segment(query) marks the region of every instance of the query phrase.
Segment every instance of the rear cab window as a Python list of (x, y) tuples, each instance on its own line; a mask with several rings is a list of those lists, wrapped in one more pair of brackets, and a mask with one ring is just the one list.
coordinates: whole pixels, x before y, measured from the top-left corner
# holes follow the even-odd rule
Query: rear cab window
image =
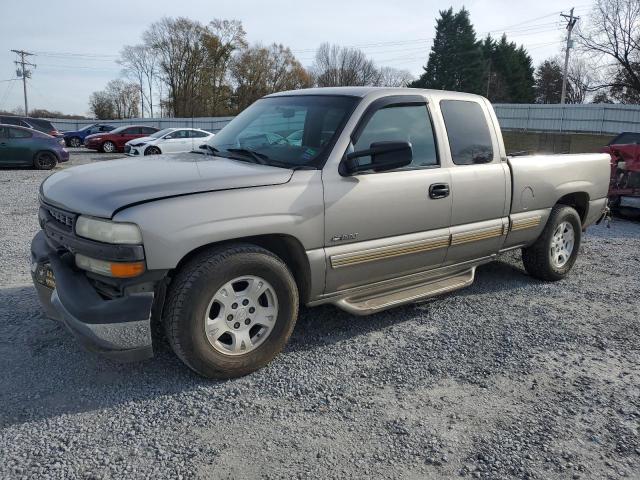
[(455, 165), (470, 165), (492, 163), (494, 156), (494, 152), (492, 139), (484, 110), (480, 104), (474, 101), (460, 100), (441, 100), (440, 106), (449, 142), (452, 159)]

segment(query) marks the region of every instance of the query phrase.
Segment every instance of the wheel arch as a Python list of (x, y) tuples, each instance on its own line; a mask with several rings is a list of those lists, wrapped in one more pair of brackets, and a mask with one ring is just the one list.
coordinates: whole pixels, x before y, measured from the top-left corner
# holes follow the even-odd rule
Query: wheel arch
[(163, 153), (161, 148), (159, 146), (155, 145), (150, 145), (146, 147), (143, 152), (143, 155), (147, 155), (147, 151), (152, 148), (154, 148), (158, 150), (159, 154), (161, 154)]
[(184, 256), (180, 260), (173, 271), (177, 271), (187, 262), (192, 258), (206, 250), (222, 246), (241, 243), (256, 245), (269, 251), (280, 258), (287, 266), (291, 271), (298, 287), (301, 303), (305, 303), (309, 300), (311, 289), (311, 267), (305, 250), (301, 242), (296, 238), (287, 234), (267, 234), (255, 236), (240, 237), (202, 245), (189, 252)]
[(575, 192), (564, 195), (557, 200), (556, 205), (566, 205), (574, 208), (577, 212), (583, 224), (586, 220), (589, 208), (589, 204), (590, 198), (588, 192)]
[(60, 158), (58, 154), (55, 150), (44, 148), (38, 150), (33, 154), (32, 158), (32, 162), (35, 162), (37, 156), (41, 154), (42, 153), (49, 153), (53, 155), (56, 159), (56, 162), (60, 162)]

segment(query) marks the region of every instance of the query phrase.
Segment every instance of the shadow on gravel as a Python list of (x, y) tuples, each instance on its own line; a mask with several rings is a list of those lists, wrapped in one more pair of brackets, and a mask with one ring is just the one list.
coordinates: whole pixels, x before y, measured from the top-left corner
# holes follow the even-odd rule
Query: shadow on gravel
[[(143, 402), (154, 398), (184, 393), (202, 386), (211, 387), (220, 382), (203, 379), (194, 374), (175, 357), (163, 339), (156, 343), (156, 357), (145, 362), (124, 364), (113, 362), (83, 350), (68, 331), (61, 325), (44, 317), (32, 286), (0, 287), (0, 365), (0, 427), (68, 414), (92, 411), (133, 402)], [(409, 305), (366, 317), (355, 317), (330, 306), (301, 310), (299, 321), (289, 344), (283, 354), (302, 352), (356, 337), (365, 338), (368, 333), (381, 330), (415, 318), (418, 306)], [(451, 294), (470, 296), (512, 289), (524, 289), (536, 282), (516, 268), (504, 262), (496, 262), (480, 268), (476, 283), (469, 289)], [(437, 297), (434, 301), (446, 301), (446, 297)]]
[(504, 261), (499, 260), (477, 268), (475, 283), (467, 288), (443, 295), (438, 296), (418, 304), (411, 304), (368, 316), (362, 317), (351, 315), (333, 306), (324, 306), (312, 308), (302, 308), (295, 330), (287, 350), (298, 351), (303, 351), (353, 338), (413, 319), (418, 305), (428, 308), (430, 302), (442, 301), (451, 295), (470, 297), (498, 292), (506, 292), (517, 289), (524, 289), (538, 285), (539, 281), (530, 277), (521, 269)]

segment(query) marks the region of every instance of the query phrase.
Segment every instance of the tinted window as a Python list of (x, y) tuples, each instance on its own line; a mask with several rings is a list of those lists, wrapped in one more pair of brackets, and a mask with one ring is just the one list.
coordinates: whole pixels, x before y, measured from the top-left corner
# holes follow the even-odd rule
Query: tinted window
[[(391, 105), (378, 110), (373, 114), (362, 131), (354, 146), (355, 151), (369, 149), (372, 143), (384, 141), (408, 141), (412, 144), (413, 158), (411, 167), (426, 167), (438, 164), (435, 140), (429, 115), (426, 105), (415, 105), (395, 106)], [(370, 162), (370, 157), (362, 157), (361, 163)]]
[(8, 128), (9, 132), (9, 137), (12, 138), (28, 138), (32, 137), (32, 133), (30, 131), (22, 129), (16, 128)]
[(143, 134), (151, 134), (157, 132), (157, 129), (156, 129), (152, 127), (143, 127), (142, 126), (141, 131)]
[(26, 126), (26, 124), (18, 118), (9, 116), (10, 117), (2, 117), (2, 123), (12, 125), (17, 125)]
[(610, 144), (612, 145), (631, 144), (640, 143), (640, 133), (625, 132), (617, 136)]
[(4, 127), (0, 127), (0, 138), (7, 138), (7, 129)]
[(28, 118), (27, 121), (29, 123), (33, 126), (38, 129), (43, 129), (49, 131), (54, 130), (52, 123), (46, 120), (30, 118)]
[(131, 135), (140, 134), (140, 127), (130, 127), (121, 132), (122, 133), (126, 135)]
[(193, 138), (200, 138), (208, 136), (209, 135), (205, 132), (199, 131), (190, 131), (190, 137)]
[(470, 101), (442, 100), (440, 105), (446, 128), (453, 162), (458, 165), (466, 165), (491, 162), (493, 158), (493, 150), (490, 133), (482, 107), (478, 103)]

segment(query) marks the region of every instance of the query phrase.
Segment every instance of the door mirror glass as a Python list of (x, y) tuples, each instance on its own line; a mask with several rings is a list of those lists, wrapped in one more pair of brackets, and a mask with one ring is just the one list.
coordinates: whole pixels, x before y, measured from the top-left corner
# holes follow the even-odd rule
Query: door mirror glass
[[(343, 162), (346, 175), (353, 175), (361, 172), (370, 170), (376, 172), (380, 172), (392, 170), (410, 165), (413, 158), (412, 145), (406, 141), (385, 141), (383, 142), (375, 142), (371, 144), (369, 149), (352, 152), (347, 154), (344, 162)], [(370, 157), (370, 161), (363, 161), (363, 157)]]

